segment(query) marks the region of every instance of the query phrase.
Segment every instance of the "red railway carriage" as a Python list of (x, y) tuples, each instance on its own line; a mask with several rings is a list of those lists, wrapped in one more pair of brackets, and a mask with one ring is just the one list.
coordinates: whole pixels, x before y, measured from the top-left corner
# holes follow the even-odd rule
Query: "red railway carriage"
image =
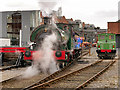
[[(2, 65), (3, 67), (4, 63), (5, 62), (6, 62), (10, 60), (11, 61), (16, 60), (14, 61), (16, 61), (16, 66), (18, 66), (22, 65), (23, 66), (25, 62), (24, 63), (23, 56), (22, 54), (25, 53), (26, 49), (27, 51), (27, 47), (0, 47), (0, 65)], [(18, 55), (18, 53), (19, 53), (19, 54)], [(12, 60), (11, 59), (12, 57)]]
[[(33, 51), (28, 49), (30, 48), (26, 47), (2, 47), (0, 48), (0, 52), (1, 54), (10, 53), (21, 53), (18, 55), (22, 55), (19, 57), (23, 57), (19, 59), (22, 59), (19, 61), (24, 60), (25, 61), (29, 60), (33, 60), (33, 53), (40, 53), (40, 51)], [(59, 61), (63, 60), (61, 61), (68, 61), (69, 55), (70, 54), (66, 54), (66, 51), (53, 51), (53, 55), (55, 59), (55, 60)], [(1, 57), (1, 61), (2, 59), (4, 57)], [(42, 53), (42, 52), (41, 51), (41, 53)]]
[(24, 51), (28, 48), (24, 47), (0, 47), (0, 53), (11, 53), (22, 52), (26, 52)]

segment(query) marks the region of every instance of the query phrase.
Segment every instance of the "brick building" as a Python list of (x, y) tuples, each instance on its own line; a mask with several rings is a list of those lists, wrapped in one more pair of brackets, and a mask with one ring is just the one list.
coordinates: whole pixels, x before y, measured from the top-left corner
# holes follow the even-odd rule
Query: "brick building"
[(109, 33), (120, 34), (120, 22), (119, 21), (117, 22), (108, 22), (108, 31)]
[(120, 47), (120, 20), (116, 21), (118, 22), (108, 22), (108, 33), (112, 33), (116, 34), (116, 45), (119, 49)]

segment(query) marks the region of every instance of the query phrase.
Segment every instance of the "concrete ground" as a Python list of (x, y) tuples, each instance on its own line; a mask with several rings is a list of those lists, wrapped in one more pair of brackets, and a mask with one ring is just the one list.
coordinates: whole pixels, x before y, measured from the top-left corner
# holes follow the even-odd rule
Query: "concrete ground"
[[(114, 63), (112, 67), (111, 67), (104, 73), (98, 78), (97, 77), (96, 81), (90, 83), (86, 88), (92, 89), (93, 88), (105, 88), (103, 89), (108, 88), (118, 88), (118, 82), (119, 84), (118, 79), (118, 75), (120, 79), (120, 76), (118, 74), (118, 68), (119, 64), (118, 66), (119, 61), (118, 61)], [(98, 60), (98, 58), (96, 52), (96, 47), (92, 48), (91, 49), (90, 57), (89, 55), (85, 56), (81, 59), (80, 60), (80, 61), (84, 61), (85, 62), (80, 62), (81, 64), (81, 68), (86, 66)], [(0, 72), (1, 81), (6, 79), (7, 78), (9, 77), (7, 76), (15, 76), (19, 74), (26, 69), (24, 67), (23, 69), (19, 69), (15, 70), (17, 69), (14, 70), (2, 72)], [(117, 59), (120, 54), (119, 51), (120, 53), (120, 49), (117, 49), (117, 57), (116, 57)]]
[[(114, 88), (118, 88), (119, 81), (118, 78), (120, 78), (120, 76), (118, 74), (118, 64), (119, 60), (117, 60), (113, 65), (112, 67), (111, 67), (104, 73), (98, 78), (97, 77), (96, 81), (90, 83), (86, 88), (96, 88), (111, 89), (112, 90)], [(97, 57), (97, 55), (95, 51), (95, 48), (92, 48), (91, 51), (92, 55), (91, 53), (91, 56), (96, 57)], [(115, 58), (118, 58), (118, 53), (119, 55), (118, 51), (119, 52), (117, 48), (117, 57)]]

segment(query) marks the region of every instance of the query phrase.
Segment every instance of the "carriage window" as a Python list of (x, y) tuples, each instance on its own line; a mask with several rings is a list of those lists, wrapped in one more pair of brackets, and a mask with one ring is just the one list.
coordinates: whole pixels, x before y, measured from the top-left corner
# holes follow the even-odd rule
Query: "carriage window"
[(114, 35), (109, 35), (109, 39), (114, 39)]
[(101, 34), (100, 39), (105, 39), (105, 37), (106, 36), (102, 35)]

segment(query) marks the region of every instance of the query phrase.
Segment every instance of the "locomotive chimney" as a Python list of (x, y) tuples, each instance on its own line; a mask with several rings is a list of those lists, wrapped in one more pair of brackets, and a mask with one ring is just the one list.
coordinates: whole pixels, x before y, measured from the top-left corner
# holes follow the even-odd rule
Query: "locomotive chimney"
[(48, 17), (44, 17), (43, 20), (44, 18), (44, 25), (46, 25), (50, 24), (50, 19), (52, 18)]

